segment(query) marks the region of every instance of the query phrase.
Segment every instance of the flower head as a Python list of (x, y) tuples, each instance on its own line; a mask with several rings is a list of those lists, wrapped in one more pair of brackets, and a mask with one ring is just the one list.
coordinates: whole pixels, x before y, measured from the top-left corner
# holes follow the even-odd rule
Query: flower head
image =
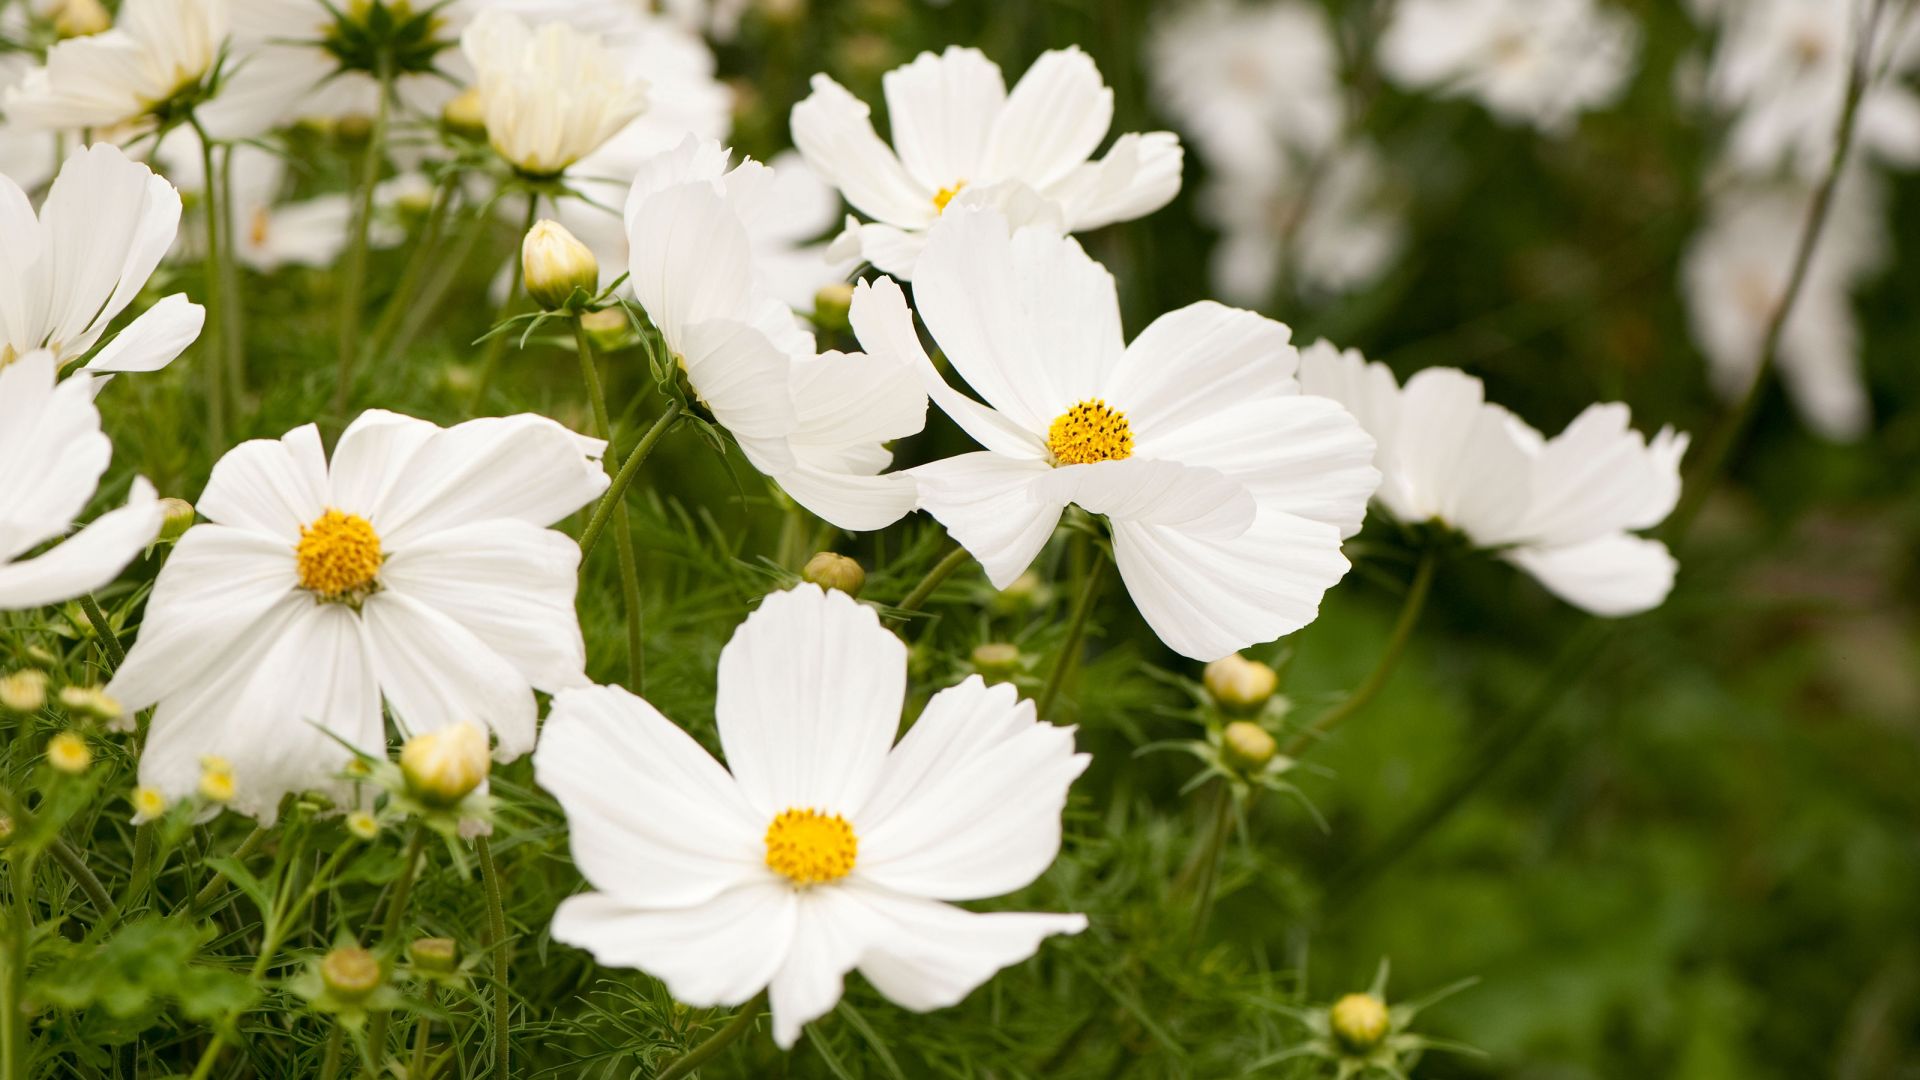
[(46, 759), (53, 768), (60, 772), (71, 775), (78, 775), (85, 772), (91, 764), (93, 755), (83, 735), (72, 731), (63, 731), (53, 736), (46, 746)]
[(697, 1006), (739, 1003), (769, 988), (777, 1043), (790, 1048), (804, 1025), (834, 1007), (846, 972), (857, 967), (884, 995), (920, 1012), (954, 1004), (999, 969), (1030, 956), (1046, 936), (1083, 929), (1080, 915), (972, 913), (944, 902), (997, 896), (1031, 883), (1056, 857), (1066, 788), (1088, 763), (1073, 747), (1072, 730), (1037, 723), (1031, 703), (975, 677), (935, 695), (908, 734), (892, 746), (905, 690), (906, 650), (869, 609), (841, 593), (804, 585), (767, 598), (722, 651), (716, 712), (728, 769), (643, 700), (611, 687), (559, 694), (534, 764), (539, 783), (558, 797), (570, 821), (574, 858), (595, 890), (565, 901), (554, 916), (554, 939), (587, 948), (604, 964), (638, 967), (664, 980), (678, 999)]
[(130, 800), (135, 811), (131, 820), (133, 824), (140, 825), (166, 815), (170, 801), (161, 793), (154, 789), (143, 786), (139, 786), (134, 789)]
[(62, 41), (49, 50), (46, 64), (8, 94), (4, 108), (10, 123), (51, 131), (128, 128), (176, 122), (208, 93), (228, 30), (227, 0), (126, 0), (112, 29)]
[(400, 765), (409, 789), (429, 805), (450, 806), (457, 804), (487, 779), (490, 770), (489, 747), (485, 732), (471, 724), (461, 723), (443, 729), (414, 736), (406, 741), (400, 755)]
[(646, 82), (627, 73), (614, 54), (596, 37), (562, 22), (550, 22), (532, 28), (512, 14), (487, 9), (463, 33), (460, 45), (472, 66), (488, 139), (497, 153), (516, 170), (533, 177), (554, 177), (600, 146), (642, 113), (647, 104)]
[(48, 675), (43, 670), (27, 669), (9, 673), (0, 677), (0, 708), (23, 713), (37, 712), (45, 706), (47, 699)]

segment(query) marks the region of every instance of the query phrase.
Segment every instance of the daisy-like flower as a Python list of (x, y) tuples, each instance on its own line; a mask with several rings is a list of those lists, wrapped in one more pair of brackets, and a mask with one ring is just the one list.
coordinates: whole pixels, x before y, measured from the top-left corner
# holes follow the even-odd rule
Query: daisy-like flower
[(207, 759), (223, 760), (235, 809), (270, 822), (284, 793), (322, 789), (345, 801), (339, 772), (352, 756), (336, 740), (384, 757), (383, 697), (403, 734), (417, 734), (468, 722), (490, 726), (500, 761), (531, 750), (535, 732), (535, 690), (584, 685), (584, 648), (574, 609), (578, 547), (548, 526), (598, 496), (609, 481), (597, 459), (605, 447), (534, 415), (479, 419), (447, 428), (389, 412), (363, 413), (343, 434), (329, 464), (311, 424), (274, 440), (243, 442), (217, 463), (197, 509), (211, 522), (187, 530), (160, 573), (136, 643), (107, 689), (131, 711), (157, 705), (139, 768), (139, 782), (173, 799), (196, 791)]
[(1165, 206), (1179, 192), (1183, 153), (1177, 137), (1167, 132), (1121, 135), (1101, 160), (1089, 160), (1108, 136), (1114, 101), (1092, 60), (1077, 48), (1044, 52), (1009, 94), (999, 68), (974, 48), (949, 47), (942, 55), (926, 53), (883, 77), (893, 142), (891, 149), (875, 135), (868, 106), (826, 75), (814, 75), (811, 94), (792, 109), (793, 141), (810, 165), (873, 223), (850, 222), (834, 254), (856, 253), (889, 274), (910, 279), (927, 231), (953, 203), (1009, 208), (1038, 199), (1068, 232), (1077, 232), (1139, 217)]
[(395, 100), (411, 111), (432, 116), (458, 89), (438, 68), (443, 53), (450, 51), (477, 0), (362, 0), (340, 5), (331, 0), (247, 0), (233, 5), (233, 39), (242, 54), (235, 67), (250, 90), (276, 100), (278, 119), (374, 114), (378, 104), (378, 71), (383, 59), (388, 65)]
[(1338, 294), (1370, 285), (1388, 268), (1404, 243), (1404, 226), (1392, 205), (1386, 173), (1378, 152), (1367, 142), (1356, 140), (1332, 150), (1310, 165), (1293, 160), (1273, 172), (1229, 169), (1215, 174), (1200, 192), (1199, 215), (1223, 233), (1212, 254), (1212, 278), (1223, 299), (1255, 307), (1270, 303), (1280, 282), (1291, 277), (1304, 293)]
[[(280, 197), (286, 182), (287, 166), (284, 156), (249, 142), (231, 146), (230, 184), (233, 254), (239, 263), (265, 274), (287, 265), (318, 267), (331, 264), (346, 247), (353, 211), (350, 197), (343, 193), (328, 193), (297, 201), (282, 201)], [(197, 193), (205, 190), (198, 144), (192, 133), (182, 130), (163, 140), (157, 154), (169, 176), (182, 190)], [(399, 242), (396, 230), (376, 222), (369, 240), (376, 248)], [(196, 250), (204, 241), (204, 218), (183, 237)]]
[[(1707, 357), (1715, 388), (1730, 399), (1745, 394), (1755, 377), (1767, 328), (1784, 296), (1813, 193), (1806, 186), (1790, 185), (1733, 186), (1713, 198), (1704, 227), (1691, 243), (1682, 262), (1681, 282), (1695, 340)], [(1853, 307), (1854, 286), (1885, 267), (1887, 252), (1884, 197), (1879, 185), (1864, 170), (1852, 169), (1837, 190), (1827, 224), (1779, 343), (1779, 372), (1790, 397), (1811, 428), (1827, 439), (1849, 441), (1861, 437), (1871, 421), (1871, 408), (1862, 373), (1860, 328)]]
[(10, 124), (50, 131), (135, 128), (178, 120), (209, 94), (228, 31), (228, 0), (126, 0), (112, 30), (62, 41), (50, 48), (45, 66), (31, 73), (8, 93), (5, 107)]
[[(101, 144), (76, 151), (61, 169), (37, 217), (24, 192), (6, 176), (0, 176), (0, 289), (0, 366), (32, 350), (47, 349), (62, 367), (83, 357), (99, 343), (109, 324), (132, 302), (174, 240), (181, 212), (180, 195), (169, 183), (110, 144)], [(178, 293), (160, 300), (121, 331), (85, 365), (96, 373), (151, 371), (166, 366), (199, 336), (205, 312)]]
[(979, 560), (996, 587), (1005, 588), (1031, 564), (1069, 503), (1110, 519), (1117, 567), (1142, 615), (1164, 642), (1181, 654), (1207, 662), (1298, 629), (1316, 617), (1320, 596), (1347, 572), (1341, 539), (1357, 531), (1379, 475), (1370, 465), (1374, 444), (1350, 415), (1332, 402), (1299, 395), (1289, 328), (1255, 314), (1204, 301), (1163, 316), (1125, 345), (1113, 278), (1072, 240), (1031, 227), (1013, 233), (995, 210), (955, 212), (932, 233), (914, 282), (915, 307), (955, 370), (985, 401), (984, 405), (946, 385), (921, 346), (899, 287), (886, 279), (857, 287), (850, 318), (864, 348), (919, 369), (933, 400), (986, 449), (914, 469), (922, 506)]
[(1401, 0), (1379, 44), (1379, 59), (1383, 73), (1402, 86), (1477, 100), (1504, 122), (1530, 125), (1553, 135), (1569, 132), (1581, 113), (1611, 104), (1622, 93), (1637, 63), (1638, 24), (1603, 0)]
[(504, 11), (486, 10), (473, 20), (461, 37), (461, 48), (471, 65), (490, 144), (505, 161), (522, 174), (538, 178), (552, 178), (604, 144), (643, 112), (647, 104), (647, 83), (628, 73), (599, 38), (559, 21), (532, 27)]
[(691, 140), (652, 161), (637, 176), (626, 206), (630, 287), (659, 330), (699, 401), (735, 438), (748, 460), (809, 510), (836, 526), (856, 531), (883, 528), (914, 508), (914, 481), (903, 474), (882, 472), (892, 460), (885, 442), (918, 432), (925, 425), (926, 395), (914, 370), (890, 357), (815, 351), (814, 341), (770, 287), (755, 259), (749, 223), (779, 211), (778, 184), (770, 168), (750, 160), (728, 169), (728, 152), (712, 141)]
[(127, 505), (103, 514), (85, 529), (34, 558), (28, 552), (66, 533), (90, 501), (111, 458), (111, 444), (101, 429), (90, 380), (57, 381), (57, 362), (51, 353), (40, 349), (0, 369), (0, 509), (0, 611), (30, 609), (67, 600), (109, 584), (158, 535), (164, 514), (153, 488), (145, 479), (135, 479)]
[(737, 1004), (769, 989), (777, 1044), (791, 1048), (804, 1025), (835, 1006), (846, 973), (856, 968), (884, 995), (908, 1009), (927, 1011), (955, 1004), (1000, 969), (1031, 956), (1046, 936), (1083, 930), (1082, 915), (970, 912), (947, 903), (998, 896), (1030, 884), (1058, 854), (1066, 790), (1090, 759), (1074, 752), (1073, 730), (1044, 724), (1010, 686), (989, 687), (976, 676), (935, 695), (907, 735), (894, 745), (905, 688), (907, 649), (868, 609), (841, 593), (805, 585), (767, 598), (720, 654), (715, 712), (727, 769), (646, 701), (617, 688), (574, 689), (557, 696), (535, 763), (537, 781), (558, 798), (569, 820), (574, 859), (594, 890), (563, 901), (553, 918), (553, 938), (589, 950), (602, 964), (645, 969), (690, 1006)]
[(1631, 427), (1626, 405), (1594, 404), (1551, 440), (1507, 410), (1486, 400), (1481, 381), (1453, 368), (1426, 368), (1400, 386), (1387, 366), (1319, 341), (1303, 353), (1300, 379), (1307, 393), (1329, 397), (1346, 405), (1376, 439), (1382, 479), (1376, 499), (1393, 518), (1406, 525), (1433, 523), (1450, 528), (1524, 570), (1565, 601), (1599, 616), (1625, 616), (1658, 607), (1670, 590), (1677, 564), (1663, 543), (1633, 534), (1661, 523), (1676, 505), (1681, 489), (1679, 465), (1690, 440), (1666, 427), (1649, 441)]

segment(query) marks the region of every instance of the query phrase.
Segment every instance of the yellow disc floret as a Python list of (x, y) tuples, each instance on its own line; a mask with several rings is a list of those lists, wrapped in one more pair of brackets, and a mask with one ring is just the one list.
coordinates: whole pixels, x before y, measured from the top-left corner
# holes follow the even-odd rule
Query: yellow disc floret
[(358, 516), (329, 508), (322, 516), (301, 529), (301, 538), (296, 548), (297, 567), (301, 588), (308, 590), (324, 601), (344, 601), (356, 603), (377, 590), (377, 574), (384, 560), (379, 537), (369, 522)]
[(1129, 458), (1133, 450), (1133, 438), (1129, 424), (1124, 414), (1096, 398), (1081, 402), (1053, 421), (1048, 432), (1048, 447), (1056, 465), (1088, 464)]
[(801, 887), (837, 880), (849, 874), (857, 861), (858, 841), (852, 827), (842, 816), (807, 809), (787, 809), (775, 818), (768, 828), (765, 839), (767, 866)]
[(959, 180), (951, 187), (941, 187), (934, 196), (933, 201), (937, 212), (942, 214), (949, 204), (967, 185), (967, 181)]

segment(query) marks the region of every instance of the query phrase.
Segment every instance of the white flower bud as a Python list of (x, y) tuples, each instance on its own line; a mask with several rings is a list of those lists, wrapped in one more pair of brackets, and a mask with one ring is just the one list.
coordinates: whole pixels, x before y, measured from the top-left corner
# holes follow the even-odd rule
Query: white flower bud
[(486, 131), (485, 120), (481, 98), (477, 88), (469, 87), (448, 101), (442, 110), (441, 119), (444, 128), (451, 133), (476, 138), (484, 138)]
[(60, 0), (51, 10), (54, 29), (61, 38), (72, 38), (92, 35), (108, 30), (112, 24), (111, 14), (100, 0)]
[(431, 805), (449, 807), (457, 804), (487, 778), (490, 768), (488, 738), (480, 728), (464, 723), (437, 731), (415, 736), (406, 741), (400, 755), (400, 765), (409, 788), (418, 799)]
[(551, 220), (540, 220), (525, 236), (522, 249), (524, 280), (527, 293), (548, 310), (563, 310), (577, 288), (592, 294), (598, 291), (599, 267), (593, 252), (562, 225)]
[(1249, 660), (1236, 653), (1206, 665), (1203, 682), (1208, 694), (1222, 710), (1231, 714), (1244, 715), (1258, 712), (1274, 694), (1279, 683), (1275, 670), (1261, 662)]

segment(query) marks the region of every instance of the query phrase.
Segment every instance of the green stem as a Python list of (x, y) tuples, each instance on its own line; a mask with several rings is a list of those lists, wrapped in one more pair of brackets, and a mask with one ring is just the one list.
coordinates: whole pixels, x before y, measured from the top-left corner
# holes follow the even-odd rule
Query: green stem
[(217, 454), (226, 448), (225, 348), (222, 339), (226, 326), (224, 309), (229, 300), (222, 289), (225, 277), (220, 265), (225, 212), (219, 201), (213, 141), (196, 117), (188, 120), (200, 141), (206, 225), (204, 264), (207, 315), (204, 332), (206, 346), (203, 356), (203, 373), (207, 412), (206, 430), (209, 443)]
[(63, 837), (55, 836), (49, 846), (49, 853), (75, 881), (91, 902), (102, 920), (110, 920), (117, 909), (107, 891), (99, 880), (87, 866), (82, 857)]
[(4, 994), (0, 994), (0, 1032), (5, 1035), (4, 1080), (27, 1080), (27, 1020), (22, 1008), (31, 924), (29, 897), (32, 879), (31, 859), (16, 851), (10, 861), (13, 912), (10, 920), (12, 935), (4, 961), (7, 969)]
[[(614, 529), (622, 591), (628, 642), (628, 683), (637, 691), (643, 687), (644, 671), (644, 650), (638, 577), (629, 518), (624, 512), (615, 516)], [(577, 315), (571, 319), (577, 352), (598, 435), (611, 447), (613, 436), (610, 416), (592, 347), (582, 318)]]
[(340, 1068), (344, 1042), (344, 1029), (338, 1020), (332, 1022), (320, 1075), (321, 1080), (336, 1080)]
[(341, 296), (338, 354), (338, 374), (332, 411), (343, 423), (349, 405), (357, 358), (364, 347), (360, 337), (374, 196), (380, 174), (393, 87), (390, 58), (383, 52), (377, 58), (378, 99), (374, 119), (362, 159), (357, 189), (353, 228), (345, 269), (345, 287)]
[(1233, 817), (1233, 798), (1230, 784), (1223, 780), (1216, 782), (1215, 805), (1204, 844), (1196, 864), (1200, 875), (1197, 887), (1194, 919), (1188, 945), (1189, 958), (1197, 953), (1209, 922), (1217, 891), (1219, 871)]
[[(213, 876), (194, 897), (190, 910), (197, 915), (223, 893), (229, 883), (223, 874), (215, 870)], [(254, 854), (269, 835), (269, 830), (263, 826), (257, 826), (234, 850), (229, 857), (236, 861), (242, 861)]]
[(223, 215), (222, 227), (223, 247), (221, 252), (222, 294), (234, 301), (226, 304), (224, 310), (223, 339), (227, 369), (227, 394), (236, 416), (240, 413), (246, 390), (246, 378), (244, 356), (244, 307), (236, 301), (240, 295), (237, 260), (235, 256), (235, 232), (232, 196), (233, 146), (227, 145), (221, 153), (219, 206)]
[(492, 230), (492, 205), (489, 201), (476, 207), (471, 226), (461, 230), (459, 238), (449, 253), (438, 261), (439, 266), (416, 301), (410, 305), (401, 320), (398, 332), (382, 351), (383, 357), (403, 357), (421, 332), (433, 319), (476, 245)]
[(1364, 709), (1385, 686), (1403, 654), (1417, 625), (1429, 595), (1439, 559), (1435, 551), (1429, 550), (1422, 555), (1385, 648), (1375, 666), (1362, 683), (1342, 702), (1293, 735), (1282, 748), (1282, 753), (1290, 757), (1297, 756), (1321, 740), (1341, 723)]
[(740, 1007), (729, 1023), (669, 1065), (656, 1076), (655, 1080), (679, 1080), (707, 1062), (753, 1027), (764, 1004), (765, 991)]
[[(382, 949), (395, 946), (412, 887), (421, 866), (426, 836), (425, 825), (415, 824), (404, 857), (402, 873), (395, 884), (373, 947)], [(390, 1021), (390, 1011), (383, 1009), (373, 1013), (369, 1020), (367, 1039), (367, 1051), (372, 1060), (371, 1075), (379, 1076), (385, 1073), (387, 1031)]]
[(1070, 671), (1077, 663), (1083, 638), (1090, 614), (1103, 582), (1105, 560), (1100, 550), (1094, 549), (1087, 568), (1081, 590), (1072, 614), (1066, 637), (1063, 641), (1049, 677), (1037, 701), (1036, 708), (1037, 717), (1041, 720), (1047, 719)]
[(920, 581), (895, 607), (902, 612), (919, 611), (945, 579), (971, 559), (971, 553), (956, 544), (945, 556), (930, 569)]
[(679, 402), (669, 402), (667, 408), (642, 437), (630, 453), (591, 516), (580, 538), (582, 563), (593, 549), (601, 533), (617, 508), (621, 508), (624, 495), (638, 471), (663, 436), (681, 416)]
[(488, 929), (493, 958), (494, 994), (495, 1078), (505, 1080), (509, 1077), (509, 1037), (510, 1001), (508, 993), (509, 952), (500, 878), (487, 837), (476, 837), (476, 847), (481, 867), (488, 907)]
[(125, 662), (126, 653), (113, 630), (110, 622), (91, 592), (80, 595), (79, 601), (83, 611), (111, 662), (111, 669), (116, 669)]
[[(423, 1010), (415, 1016), (411, 1059), (406, 1075), (408, 1080), (424, 1080), (427, 1074), (427, 1052), (431, 1031), (431, 1017)], [(435, 1002), (435, 986), (429, 982), (424, 989), (425, 1004), (430, 1010)]]
[(436, 189), (428, 217), (414, 243), (401, 277), (368, 338), (366, 356), (377, 363), (385, 358), (385, 347), (399, 326), (402, 318), (412, 306), (423, 274), (439, 246), (451, 206), (455, 200), (457, 173), (450, 174)]
[(133, 861), (125, 900), (121, 906), (123, 910), (131, 908), (144, 893), (151, 868), (155, 829), (152, 821), (146, 821), (136, 826)]
[[(524, 265), (520, 252), (526, 234), (531, 231), (537, 220), (538, 197), (529, 191), (527, 209), (522, 227), (516, 239), (511, 262), (511, 280), (509, 289), (494, 317), (492, 326), (496, 327), (510, 316), (522, 286)], [(485, 347), (469, 410), (478, 413), (483, 405), (494, 374), (509, 343), (516, 335), (509, 333), (496, 333), (485, 342)]]

